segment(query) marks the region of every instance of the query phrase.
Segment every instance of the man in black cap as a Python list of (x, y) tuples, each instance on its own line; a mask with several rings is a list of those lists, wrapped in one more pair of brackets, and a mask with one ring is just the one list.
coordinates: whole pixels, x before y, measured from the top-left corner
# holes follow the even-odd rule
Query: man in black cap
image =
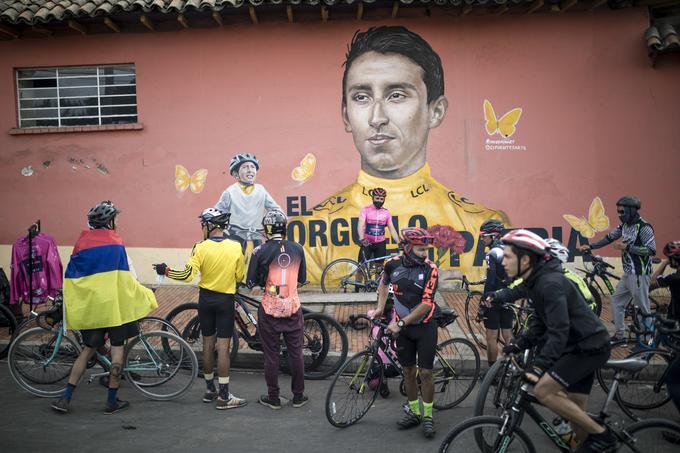
[(624, 320), (625, 308), (631, 297), (636, 305), (646, 314), (650, 313), (649, 291), (650, 277), (652, 270), (652, 258), (656, 253), (656, 246), (653, 227), (640, 216), (638, 212), (642, 204), (637, 196), (624, 196), (617, 201), (617, 212), (621, 223), (613, 230), (600, 240), (590, 245), (585, 245), (580, 248), (582, 252), (588, 252), (592, 249), (598, 249), (620, 239), (622, 239), (614, 244), (614, 248), (621, 251), (624, 274), (617, 286), (611, 300), (615, 326), (615, 333), (612, 337), (612, 342), (624, 338)]

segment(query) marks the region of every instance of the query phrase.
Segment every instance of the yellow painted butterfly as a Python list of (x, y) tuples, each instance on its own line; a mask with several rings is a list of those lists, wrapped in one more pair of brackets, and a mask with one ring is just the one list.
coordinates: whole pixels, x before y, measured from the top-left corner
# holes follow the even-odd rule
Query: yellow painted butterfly
[(516, 131), (516, 126), (521, 116), (522, 112), (522, 108), (514, 108), (498, 119), (490, 102), (485, 99), (483, 104), (486, 123), (485, 127), (488, 134), (491, 135), (498, 133), (507, 138), (513, 135)]
[(299, 166), (294, 168), (291, 174), (292, 179), (302, 184), (308, 180), (313, 176), (315, 170), (316, 164), (316, 157), (313, 155), (315, 154), (307, 153), (301, 161)]
[(183, 192), (189, 189), (194, 193), (200, 193), (204, 189), (208, 173), (208, 169), (200, 169), (193, 173), (193, 175), (189, 173), (187, 169), (183, 165), (177, 164), (175, 168), (175, 187), (178, 192)]
[(599, 197), (595, 197), (591, 203), (588, 215), (588, 219), (567, 214), (563, 215), (564, 219), (577, 231), (587, 238), (593, 238), (596, 232), (601, 232), (606, 230), (610, 226), (609, 218), (606, 216), (603, 204)]

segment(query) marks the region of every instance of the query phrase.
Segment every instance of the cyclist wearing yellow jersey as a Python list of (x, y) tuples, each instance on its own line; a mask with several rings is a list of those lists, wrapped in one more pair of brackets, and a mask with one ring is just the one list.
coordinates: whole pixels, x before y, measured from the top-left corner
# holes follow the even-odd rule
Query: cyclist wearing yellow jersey
[[(343, 74), (341, 112), (346, 132), (351, 133), (355, 147), (361, 157), (361, 168), (355, 182), (331, 195), (312, 208), (311, 214), (289, 219), (289, 235), (303, 245), (307, 254), (308, 278), (311, 282), (319, 282), (323, 268), (335, 258), (356, 258), (359, 236), (354, 234), (361, 209), (371, 202), (370, 188), (381, 187), (390, 193), (390, 211), (397, 230), (407, 227), (426, 227), (436, 225), (449, 225), (467, 236), (469, 249), (459, 257), (461, 267), (470, 278), (479, 279), (484, 271), (479, 263), (475, 266), (476, 239), (482, 222), (491, 218), (506, 220), (503, 213), (472, 202), (444, 185), (431, 175), (427, 158), (429, 133), (444, 121), (448, 108), (448, 101), (444, 92), (444, 73), (440, 57), (422, 37), (401, 26), (379, 26), (355, 34), (346, 57)], [(462, 154), (453, 146), (446, 149), (453, 161)], [(441, 264), (447, 269), (457, 264), (453, 261)], [(397, 238), (392, 236), (392, 243), (396, 246)]]
[[(177, 280), (189, 282), (200, 271), (198, 315), (203, 339), (203, 366), (207, 389), (203, 398), (204, 402), (209, 403), (216, 400), (216, 409), (222, 410), (241, 407), (247, 404), (245, 399), (238, 398), (229, 392), (229, 349), (234, 327), (234, 295), (236, 291), (236, 284), (243, 279), (245, 270), (244, 259), (239, 242), (225, 238), (223, 231), (228, 227), (230, 214), (208, 207), (199, 217), (205, 239), (194, 246), (188, 263), (183, 270), (173, 270), (163, 263), (153, 265), (157, 273)], [(218, 374), (219, 392), (214, 385), (214, 352), (216, 348), (218, 355)]]

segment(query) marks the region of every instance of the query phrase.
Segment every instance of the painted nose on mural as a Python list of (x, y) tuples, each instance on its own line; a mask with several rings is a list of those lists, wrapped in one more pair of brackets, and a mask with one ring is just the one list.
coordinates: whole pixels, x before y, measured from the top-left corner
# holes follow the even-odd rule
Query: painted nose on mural
[(381, 102), (375, 102), (371, 110), (371, 115), (369, 121), (370, 126), (374, 128), (379, 131), (381, 127), (387, 124), (388, 120), (387, 116), (385, 115), (383, 103)]

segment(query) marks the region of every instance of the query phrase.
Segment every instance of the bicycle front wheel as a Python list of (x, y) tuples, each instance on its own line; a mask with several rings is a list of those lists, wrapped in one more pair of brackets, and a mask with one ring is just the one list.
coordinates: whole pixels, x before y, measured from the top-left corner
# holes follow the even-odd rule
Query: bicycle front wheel
[(481, 349), (486, 350), (486, 330), (482, 320), (478, 320), (478, 313), (480, 304), (483, 294), (477, 291), (471, 291), (468, 295), (465, 302), (465, 318), (469, 333), (473, 340)]
[(376, 398), (382, 382), (384, 378), (382, 365), (376, 355), (367, 350), (353, 355), (337, 372), (328, 390), (326, 398), (325, 409), (327, 419), (334, 426), (341, 428), (347, 427), (359, 421), (369, 410)]
[(594, 299), (594, 302), (595, 306), (593, 312), (600, 318), (602, 310), (602, 298), (600, 293), (595, 286), (589, 284), (588, 288), (590, 291)]
[(433, 405), (437, 410), (449, 409), (461, 403), (472, 391), (479, 377), (480, 367), (480, 357), (478, 351), (470, 341), (460, 338), (453, 338), (438, 344), (433, 369), (433, 378), (435, 391)]
[(509, 376), (506, 376), (510, 362), (504, 358), (496, 361), (487, 371), (481, 383), (475, 400), (473, 416), (489, 415), (500, 416), (503, 410), (506, 399), (506, 395), (509, 388)]
[(670, 421), (662, 419), (649, 419), (629, 425), (625, 430), (628, 435), (623, 437), (623, 443), (618, 452), (623, 453), (666, 453), (677, 452), (680, 439), (680, 425)]
[(484, 416), (469, 419), (457, 425), (449, 432), (439, 448), (439, 453), (451, 453), (463, 451), (471, 451), (471, 447), (476, 444), (476, 440), (480, 435), (493, 441), (493, 446), (478, 445), (480, 451), (486, 453), (501, 451), (509, 453), (536, 453), (535, 447), (529, 437), (521, 428), (517, 427), (510, 432), (503, 427), (504, 421), (500, 417)]
[(347, 334), (337, 320), (327, 315), (319, 313), (309, 313), (304, 315), (304, 324), (305, 328), (304, 335), (303, 352), (305, 367), (305, 379), (314, 380), (324, 379), (335, 374), (345, 361), (347, 357), (349, 348)]
[(60, 395), (66, 387), (71, 370), (81, 351), (80, 346), (69, 337), (56, 332), (37, 327), (20, 334), (11, 344), (8, 354), (8, 362), (10, 373), (15, 382), (23, 389), (34, 395), (41, 397), (55, 397)]
[(343, 259), (333, 260), (322, 272), (321, 281), (321, 288), (324, 293), (341, 293), (367, 291), (369, 279), (364, 269), (355, 261), (351, 259)]
[(181, 338), (168, 332), (157, 331), (143, 333), (131, 339), (126, 346), (123, 369), (126, 380), (146, 397), (156, 400), (170, 400), (178, 397), (190, 389), (198, 372), (198, 362), (196, 356), (188, 343)]

